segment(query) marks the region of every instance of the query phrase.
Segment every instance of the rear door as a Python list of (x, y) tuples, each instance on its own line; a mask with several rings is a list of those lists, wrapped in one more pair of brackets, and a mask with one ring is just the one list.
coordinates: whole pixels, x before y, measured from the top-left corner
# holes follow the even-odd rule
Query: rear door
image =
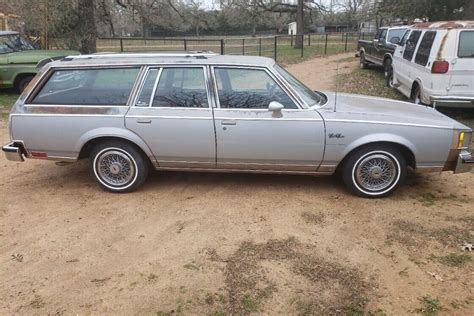
[(451, 61), (450, 70), (451, 77), (450, 78), (450, 89), (448, 94), (454, 96), (459, 96), (463, 97), (467, 96), (474, 97), (474, 30), (467, 30), (465, 31), (459, 31), (457, 43), (456, 57)]
[(126, 127), (140, 136), (150, 147), (160, 167), (169, 168), (214, 168), (216, 164), (216, 156), (215, 135), (213, 117), (213, 112), (207, 88), (208, 79), (206, 66), (181, 66), (177, 67), (165, 66), (154, 68), (149, 68), (142, 83), (138, 96), (126, 116)]

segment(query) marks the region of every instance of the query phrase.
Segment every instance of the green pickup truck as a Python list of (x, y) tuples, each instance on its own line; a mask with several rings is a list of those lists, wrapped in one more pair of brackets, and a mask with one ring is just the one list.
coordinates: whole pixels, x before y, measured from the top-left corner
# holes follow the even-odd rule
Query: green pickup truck
[(36, 49), (32, 43), (17, 32), (11, 31), (0, 31), (0, 88), (14, 88), (20, 92), (22, 92), (29, 82), (36, 74), (39, 70), (38, 65), (41, 61), (40, 65), (50, 60), (60, 59), (65, 56), (72, 55), (78, 55), (80, 52), (68, 50), (42, 50)]

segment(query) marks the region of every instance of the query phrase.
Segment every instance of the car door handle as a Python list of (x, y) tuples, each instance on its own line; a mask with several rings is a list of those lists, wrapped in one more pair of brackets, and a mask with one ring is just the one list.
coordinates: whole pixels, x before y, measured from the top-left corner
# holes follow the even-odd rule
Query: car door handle
[(236, 121), (231, 121), (225, 120), (221, 122), (221, 125), (236, 125)]
[(151, 119), (137, 119), (136, 122), (140, 124), (150, 124), (152, 122)]

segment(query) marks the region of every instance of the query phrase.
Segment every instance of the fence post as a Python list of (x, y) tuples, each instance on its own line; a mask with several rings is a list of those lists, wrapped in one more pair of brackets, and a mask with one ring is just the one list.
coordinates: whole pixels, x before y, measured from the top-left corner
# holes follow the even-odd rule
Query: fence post
[(328, 40), (328, 33), (324, 34), (326, 35), (325, 38), (325, 48), (324, 52), (325, 52), (324, 54), (326, 55), (327, 54)]
[(362, 32), (362, 40), (365, 40), (365, 32)]
[(293, 47), (293, 30), (291, 30), (291, 47)]
[(274, 39), (274, 58), (276, 62), (277, 60), (277, 45), (278, 47), (277, 42), (277, 36), (275, 36)]
[(301, 40), (301, 56), (303, 59), (304, 51), (304, 34), (302, 34), (301, 37), (302, 37)]
[(124, 52), (123, 45), (123, 40), (124, 39), (120, 38), (120, 51), (123, 52)]
[(185, 39), (183, 39), (184, 51), (187, 51), (187, 40)]
[(224, 55), (224, 39), (220, 39), (220, 51), (221, 55)]
[(345, 52), (347, 52), (348, 37), (348, 33), (346, 33), (345, 44)]
[(245, 39), (242, 39), (242, 55), (245, 55)]
[(259, 38), (259, 56), (261, 56), (262, 50), (262, 40), (263, 39)]
[(311, 46), (311, 33), (309, 33), (308, 36), (308, 46)]

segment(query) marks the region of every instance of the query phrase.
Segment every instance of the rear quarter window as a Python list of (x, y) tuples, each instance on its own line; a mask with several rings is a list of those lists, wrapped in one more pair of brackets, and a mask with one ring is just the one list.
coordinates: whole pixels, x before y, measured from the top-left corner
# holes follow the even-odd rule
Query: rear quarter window
[(460, 34), (459, 38), (459, 42), (458, 57), (463, 58), (470, 58), (474, 57), (474, 31), (461, 31)]
[(41, 89), (32, 100), (30, 104), (67, 105), (85, 105), (92, 106), (96, 105), (119, 106), (125, 106), (127, 102), (139, 71), (139, 68), (122, 68), (112, 69), (67, 69), (55, 70)]
[(428, 62), (431, 51), (433, 44), (434, 41), (436, 37), (436, 31), (427, 31), (424, 35), (422, 40), (419, 46), (415, 59), (415, 63), (420, 64), (418, 65), (426, 66)]

